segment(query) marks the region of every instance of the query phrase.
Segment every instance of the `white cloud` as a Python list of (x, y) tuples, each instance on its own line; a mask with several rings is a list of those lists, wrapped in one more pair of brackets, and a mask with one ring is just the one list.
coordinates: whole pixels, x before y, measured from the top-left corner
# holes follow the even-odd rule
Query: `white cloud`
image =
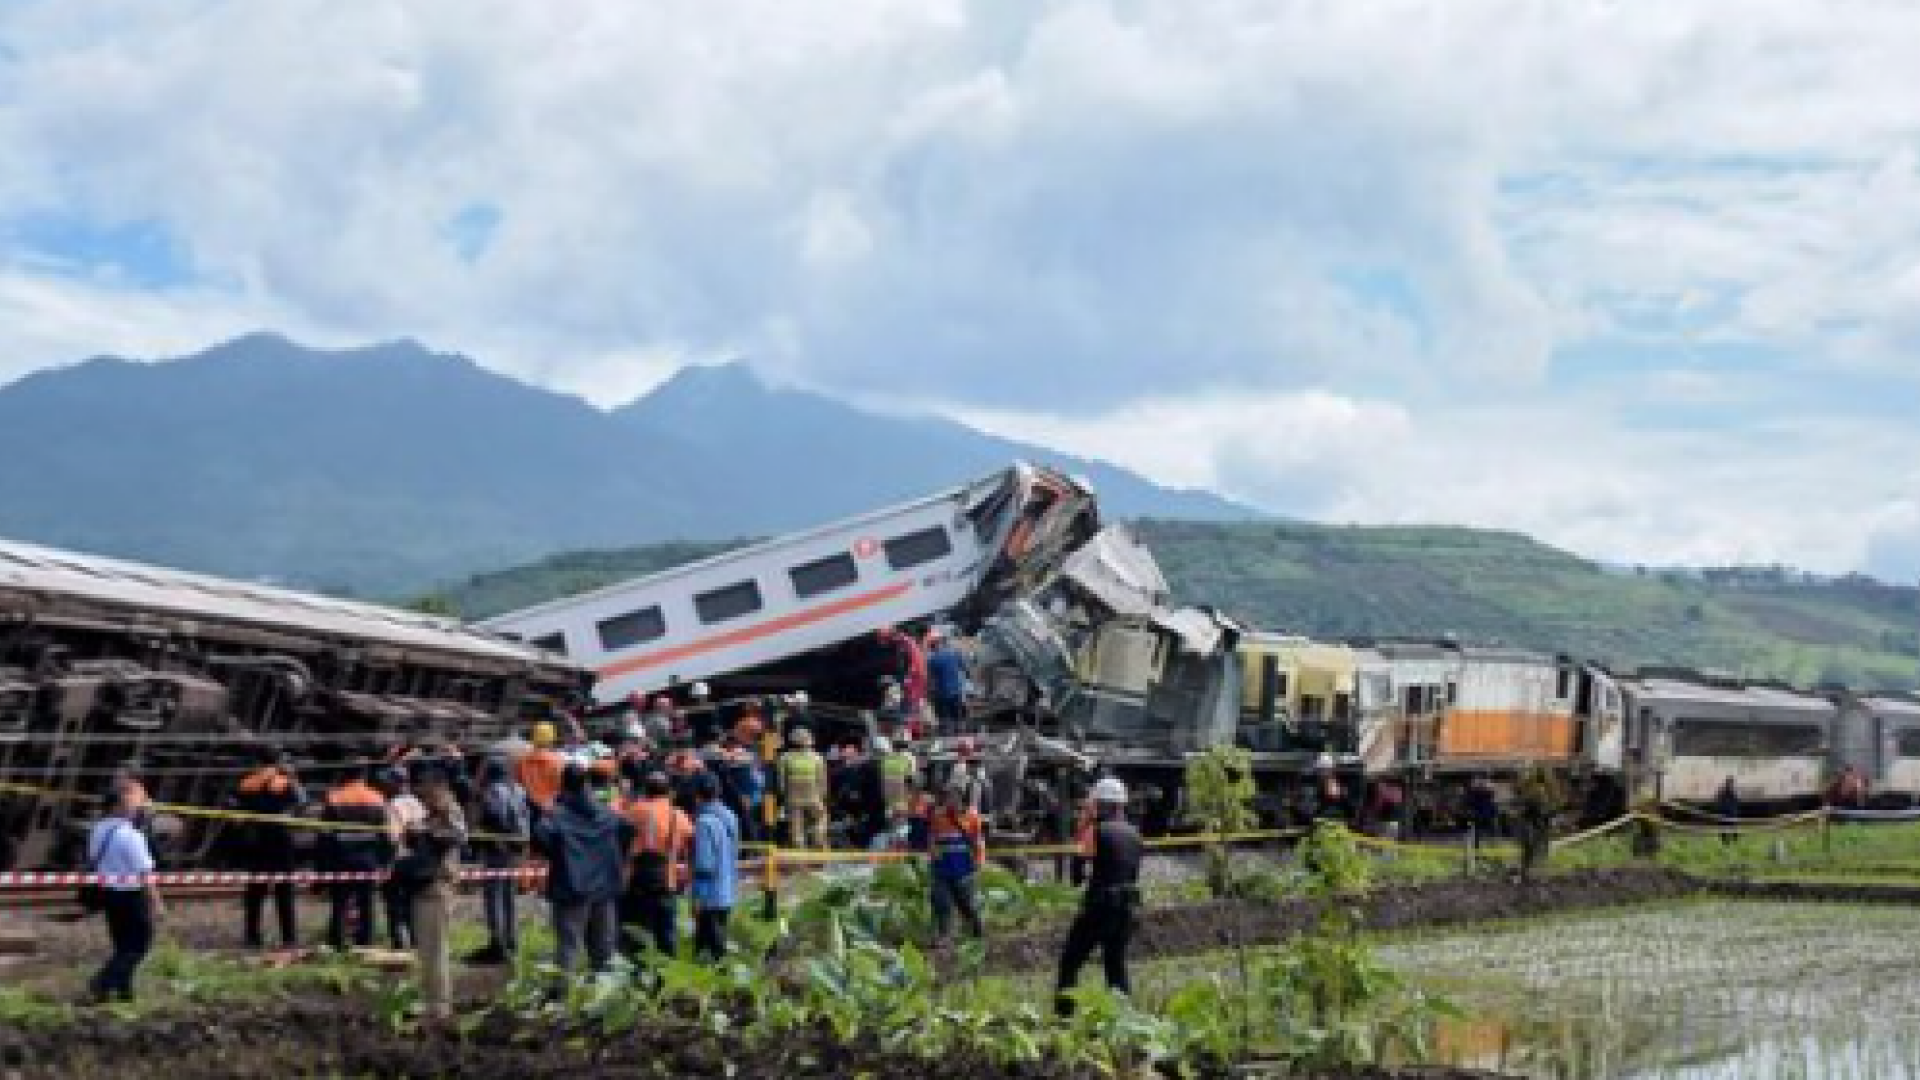
[(1166, 483), (1207, 487), (1295, 516), (1338, 522), (1418, 524), (1463, 522), (1512, 529), (1606, 562), (1663, 565), (1787, 564), (1834, 573), (1865, 566), (1904, 580), (1920, 571), (1920, 473), (1885, 478), (1860, 467), (1861, 459), (1911, 461), (1920, 453), (1920, 435), (1898, 425), (1851, 431), (1820, 422), (1778, 426), (1759, 439), (1772, 449), (1727, 445), (1726, 437), (1701, 433), (1624, 433), (1592, 418), (1579, 402), (1535, 401), (1529, 408), (1473, 409), (1423, 416), (1390, 402), (1313, 391), (1259, 396), (1213, 394), (1139, 402), (1102, 415), (1066, 417), (1041, 413), (975, 412), (966, 419), (997, 433), (1118, 461)]
[[(261, 325), (328, 342), (414, 337), (603, 402), (623, 401), (680, 363), (748, 355), (780, 379), (855, 395), (923, 400), (1283, 508), (1368, 520), (1438, 518), (1529, 527), (1597, 554), (1656, 562), (1693, 553), (1769, 552), (1824, 567), (1862, 559), (1912, 485), (1880, 465), (1913, 447), (1850, 413), (1902, 396), (1920, 405), (1911, 350), (1920, 343), (1919, 9), (1898, 1), (1623, 4), (1583, 0), (1254, 4), (1225, 0), (808, 0), (243, 2), (25, 1), (0, 8), (0, 373), (101, 351), (166, 354)], [(150, 287), (51, 263), (8, 224), (46, 214), (100, 223), (153, 223), (181, 248), (183, 280)], [(1751, 385), (1773, 371), (1695, 368), (1696, 351), (1732, 345), (1836, 384), (1806, 408), (1827, 434), (1758, 440)], [(1577, 399), (1554, 378), (1557, 355), (1632, 340), (1648, 370)], [(1646, 403), (1692, 406), (1690, 436), (1640, 427)], [(483, 246), (462, 245), (447, 224), (481, 210), (492, 223)], [(1848, 402), (1846, 379), (1872, 376), (1877, 400)], [(1775, 480), (1818, 513), (1758, 496)]]

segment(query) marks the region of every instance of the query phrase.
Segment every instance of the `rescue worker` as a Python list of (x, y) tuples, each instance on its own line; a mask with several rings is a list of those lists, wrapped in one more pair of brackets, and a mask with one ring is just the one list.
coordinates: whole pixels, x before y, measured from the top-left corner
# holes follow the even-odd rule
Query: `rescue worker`
[(627, 885), (623, 895), (621, 921), (627, 928), (628, 951), (638, 953), (649, 945), (665, 956), (675, 956), (678, 912), (676, 900), (680, 887), (680, 864), (690, 849), (694, 830), (691, 820), (671, 799), (671, 785), (666, 773), (656, 770), (644, 776), (642, 797), (629, 808), (628, 817), (634, 837)]
[(554, 747), (557, 736), (555, 725), (549, 721), (533, 725), (530, 737), (533, 748), (520, 758), (515, 767), (515, 779), (526, 794), (533, 815), (536, 819), (550, 808), (560, 792), (562, 775), (567, 761)]
[(550, 811), (533, 825), (534, 840), (549, 861), (546, 887), (556, 944), (555, 963), (563, 977), (570, 975), (583, 945), (592, 971), (606, 971), (617, 948), (618, 903), (626, 876), (626, 861), (632, 843), (631, 826), (592, 796), (587, 771), (572, 765), (563, 770), (561, 792)]
[(151, 810), (151, 800), (148, 790), (140, 778), (141, 768), (139, 761), (130, 759), (117, 766), (112, 774), (111, 785), (114, 789), (124, 791), (127, 798), (127, 807), (137, 825), (144, 832), (149, 831), (149, 821)]
[(694, 840), (691, 858), (691, 897), (695, 918), (694, 955), (717, 962), (725, 957), (729, 916), (737, 898), (737, 876), (740, 853), (738, 823), (731, 811), (719, 800), (719, 782), (710, 774), (703, 774), (696, 788), (702, 803), (694, 822)]
[(986, 864), (984, 830), (980, 815), (968, 807), (966, 793), (962, 785), (949, 783), (930, 815), (925, 846), (930, 856), (930, 884), (935, 946), (943, 943), (956, 907), (974, 938), (984, 937), (984, 925), (979, 912), (975, 888), (976, 873)]
[(652, 700), (643, 718), (644, 726), (650, 741), (658, 746), (665, 746), (673, 736), (675, 725), (675, 707), (671, 698), (664, 695), (656, 695)]
[(739, 822), (743, 843), (760, 841), (759, 812), (764, 793), (764, 779), (755, 753), (747, 747), (753, 744), (740, 742), (737, 733), (729, 736), (722, 746), (723, 755), (719, 773), (725, 798)]
[(965, 736), (956, 742), (956, 762), (951, 782), (961, 785), (967, 809), (982, 816), (983, 821), (992, 818), (992, 797), (991, 784), (984, 765), (979, 759), (979, 747), (973, 736)]
[(682, 810), (690, 815), (697, 812), (698, 804), (697, 786), (698, 778), (706, 773), (701, 757), (690, 749), (681, 748), (669, 755), (667, 764), (669, 778), (672, 785), (674, 801)]
[(1127, 952), (1140, 896), (1137, 882), (1145, 845), (1138, 830), (1126, 820), (1127, 789), (1119, 780), (1106, 777), (1095, 784), (1091, 795), (1097, 822), (1094, 832), (1091, 866), (1081, 907), (1068, 932), (1062, 954), (1056, 986), (1055, 1011), (1061, 1017), (1071, 1016), (1074, 1004), (1067, 994), (1077, 983), (1082, 967), (1097, 946), (1101, 952), (1107, 986), (1123, 995), (1130, 991)]
[(375, 886), (374, 877), (386, 863), (389, 838), (385, 799), (368, 784), (368, 766), (363, 762), (354, 762), (342, 772), (339, 782), (325, 794), (322, 821), (332, 825), (321, 836), (321, 869), (329, 872), (365, 875), (364, 879), (330, 883), (329, 943), (337, 952), (346, 950), (349, 922), (354, 925), (354, 945), (364, 948), (372, 945), (375, 927), (374, 902)]
[[(407, 853), (406, 837), (426, 818), (425, 805), (412, 793), (410, 772), (398, 767), (391, 767), (382, 771), (375, 788), (385, 797), (386, 821), (392, 857), (388, 865)], [(391, 873), (380, 885), (387, 919), (387, 931), (390, 948), (396, 951), (408, 949), (413, 944), (412, 921), (412, 886), (399, 875)]]
[[(1715, 802), (1715, 814), (1729, 824), (1737, 822), (1741, 815), (1741, 804), (1734, 775), (1727, 775), (1717, 794)], [(1731, 845), (1737, 838), (1737, 832), (1729, 830), (1721, 833), (1723, 844)]]
[(903, 820), (910, 814), (910, 784), (916, 770), (915, 759), (903, 749), (896, 749), (889, 739), (877, 736), (872, 742), (872, 753), (879, 772), (881, 797), (886, 821), (891, 823)]
[(1332, 755), (1322, 753), (1315, 759), (1314, 778), (1309, 793), (1307, 816), (1310, 822), (1327, 821), (1349, 822), (1354, 817), (1346, 788), (1335, 774), (1335, 762)]
[(452, 916), (451, 912), (461, 850), (467, 839), (466, 824), (453, 788), (453, 778), (443, 766), (429, 766), (418, 775), (420, 818), (407, 828), (403, 841), (409, 853), (428, 862), (432, 868), (428, 881), (409, 890), (409, 924), (415, 946), (424, 1017), (429, 1021), (444, 1021), (451, 1017), (450, 935)]
[(720, 719), (716, 706), (712, 703), (710, 687), (704, 682), (695, 682), (690, 689), (690, 704), (684, 716), (688, 733), (696, 744), (703, 743), (719, 731)]
[(933, 714), (940, 725), (949, 732), (963, 732), (966, 725), (965, 693), (966, 678), (964, 657), (949, 635), (936, 630), (929, 632), (930, 651), (926, 661)]
[[(271, 747), (260, 749), (257, 767), (241, 779), (230, 805), (241, 813), (266, 817), (292, 817), (306, 804), (306, 795), (290, 763)], [(296, 868), (296, 854), (292, 829), (286, 823), (254, 820), (236, 823), (236, 866), (249, 874), (291, 874)], [(288, 950), (298, 947), (295, 888), (291, 880), (268, 883), (250, 880), (243, 892), (244, 941), (249, 950), (264, 950), (263, 912), (270, 894), (275, 904), (281, 947)]]
[(787, 817), (790, 844), (797, 848), (827, 848), (827, 807), (830, 796), (825, 760), (813, 748), (813, 735), (807, 728), (795, 728), (790, 735), (793, 747), (781, 756), (779, 766), (780, 787)]
[(110, 956), (90, 982), (91, 999), (97, 1003), (133, 1000), (133, 976), (151, 949), (156, 923), (164, 917), (165, 907), (157, 886), (149, 877), (157, 867), (147, 838), (135, 825), (134, 791), (123, 785), (114, 785), (106, 796), (106, 811), (88, 833), (87, 860), (92, 872), (114, 879), (101, 883), (101, 904), (111, 945)]
[(488, 759), (482, 767), (477, 809), (478, 835), (472, 843), (483, 869), (504, 875), (484, 878), (481, 887), (484, 916), (489, 938), (487, 946), (467, 959), (472, 963), (493, 964), (509, 962), (518, 950), (516, 899), (520, 881), (503, 873), (521, 868), (530, 838), (531, 817), (524, 791), (511, 779), (507, 762), (497, 757)]

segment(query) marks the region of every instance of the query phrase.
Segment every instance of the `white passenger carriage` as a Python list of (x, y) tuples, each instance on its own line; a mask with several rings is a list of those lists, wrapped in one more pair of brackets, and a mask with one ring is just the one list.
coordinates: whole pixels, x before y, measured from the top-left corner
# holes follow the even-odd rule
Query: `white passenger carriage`
[(1649, 673), (1620, 683), (1627, 700), (1628, 745), (1655, 794), (1666, 800), (1711, 804), (1726, 779), (1731, 777), (1744, 807), (1809, 804), (1819, 798), (1828, 773), (1838, 707), (1827, 698), (1782, 687)]
[(1072, 545), (1085, 540), (1097, 527), (1091, 494), (1083, 485), (1050, 470), (1019, 464), (965, 487), (751, 546), (705, 560), (488, 620), (482, 625), (565, 655), (597, 672), (595, 696), (607, 705), (641, 693), (750, 672), (870, 636), (885, 626), (925, 622), (952, 611), (963, 617), (990, 607)]

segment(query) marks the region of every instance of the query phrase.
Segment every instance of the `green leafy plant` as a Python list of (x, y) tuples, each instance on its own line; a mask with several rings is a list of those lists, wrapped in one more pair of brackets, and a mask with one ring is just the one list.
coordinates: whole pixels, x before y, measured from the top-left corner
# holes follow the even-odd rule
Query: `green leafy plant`
[[(1250, 830), (1259, 823), (1255, 805), (1258, 793), (1252, 772), (1250, 752), (1239, 746), (1215, 746), (1188, 762), (1185, 778), (1186, 822), (1217, 838)], [(1220, 839), (1205, 845), (1207, 880), (1214, 897), (1232, 895), (1234, 882), (1230, 845)]]

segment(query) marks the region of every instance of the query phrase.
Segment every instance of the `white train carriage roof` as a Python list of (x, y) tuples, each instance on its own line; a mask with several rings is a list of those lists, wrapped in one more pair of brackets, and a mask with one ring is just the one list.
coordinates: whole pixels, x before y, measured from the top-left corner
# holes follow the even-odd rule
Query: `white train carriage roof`
[(949, 502), (965, 506), (981, 491), (1005, 482), (1018, 471), (1032, 469), (1031, 465), (1018, 464), (979, 480), (909, 501), (769, 538), (740, 548), (729, 549), (701, 559), (629, 578), (592, 590), (567, 595), (480, 621), (479, 625), (517, 632), (524, 623), (557, 614), (569, 614), (603, 600), (612, 600), (679, 580), (701, 577), (710, 570), (724, 566), (753, 565), (766, 556), (807, 547), (813, 541), (884, 522), (896, 520), (911, 513)]
[[(1833, 703), (1815, 694), (1769, 685), (1725, 685), (1704, 680), (1698, 682), (1666, 676), (1623, 680), (1621, 687), (1643, 703), (1712, 705), (1742, 709), (1759, 709), (1831, 715), (1837, 711)], [(1756, 719), (1765, 720), (1766, 716), (1757, 714)]]
[(563, 657), (462, 624), (453, 619), (182, 571), (0, 539), (0, 590), (66, 596), (109, 607), (170, 613), (186, 617), (378, 642), (397, 646), (531, 663), (569, 665)]

